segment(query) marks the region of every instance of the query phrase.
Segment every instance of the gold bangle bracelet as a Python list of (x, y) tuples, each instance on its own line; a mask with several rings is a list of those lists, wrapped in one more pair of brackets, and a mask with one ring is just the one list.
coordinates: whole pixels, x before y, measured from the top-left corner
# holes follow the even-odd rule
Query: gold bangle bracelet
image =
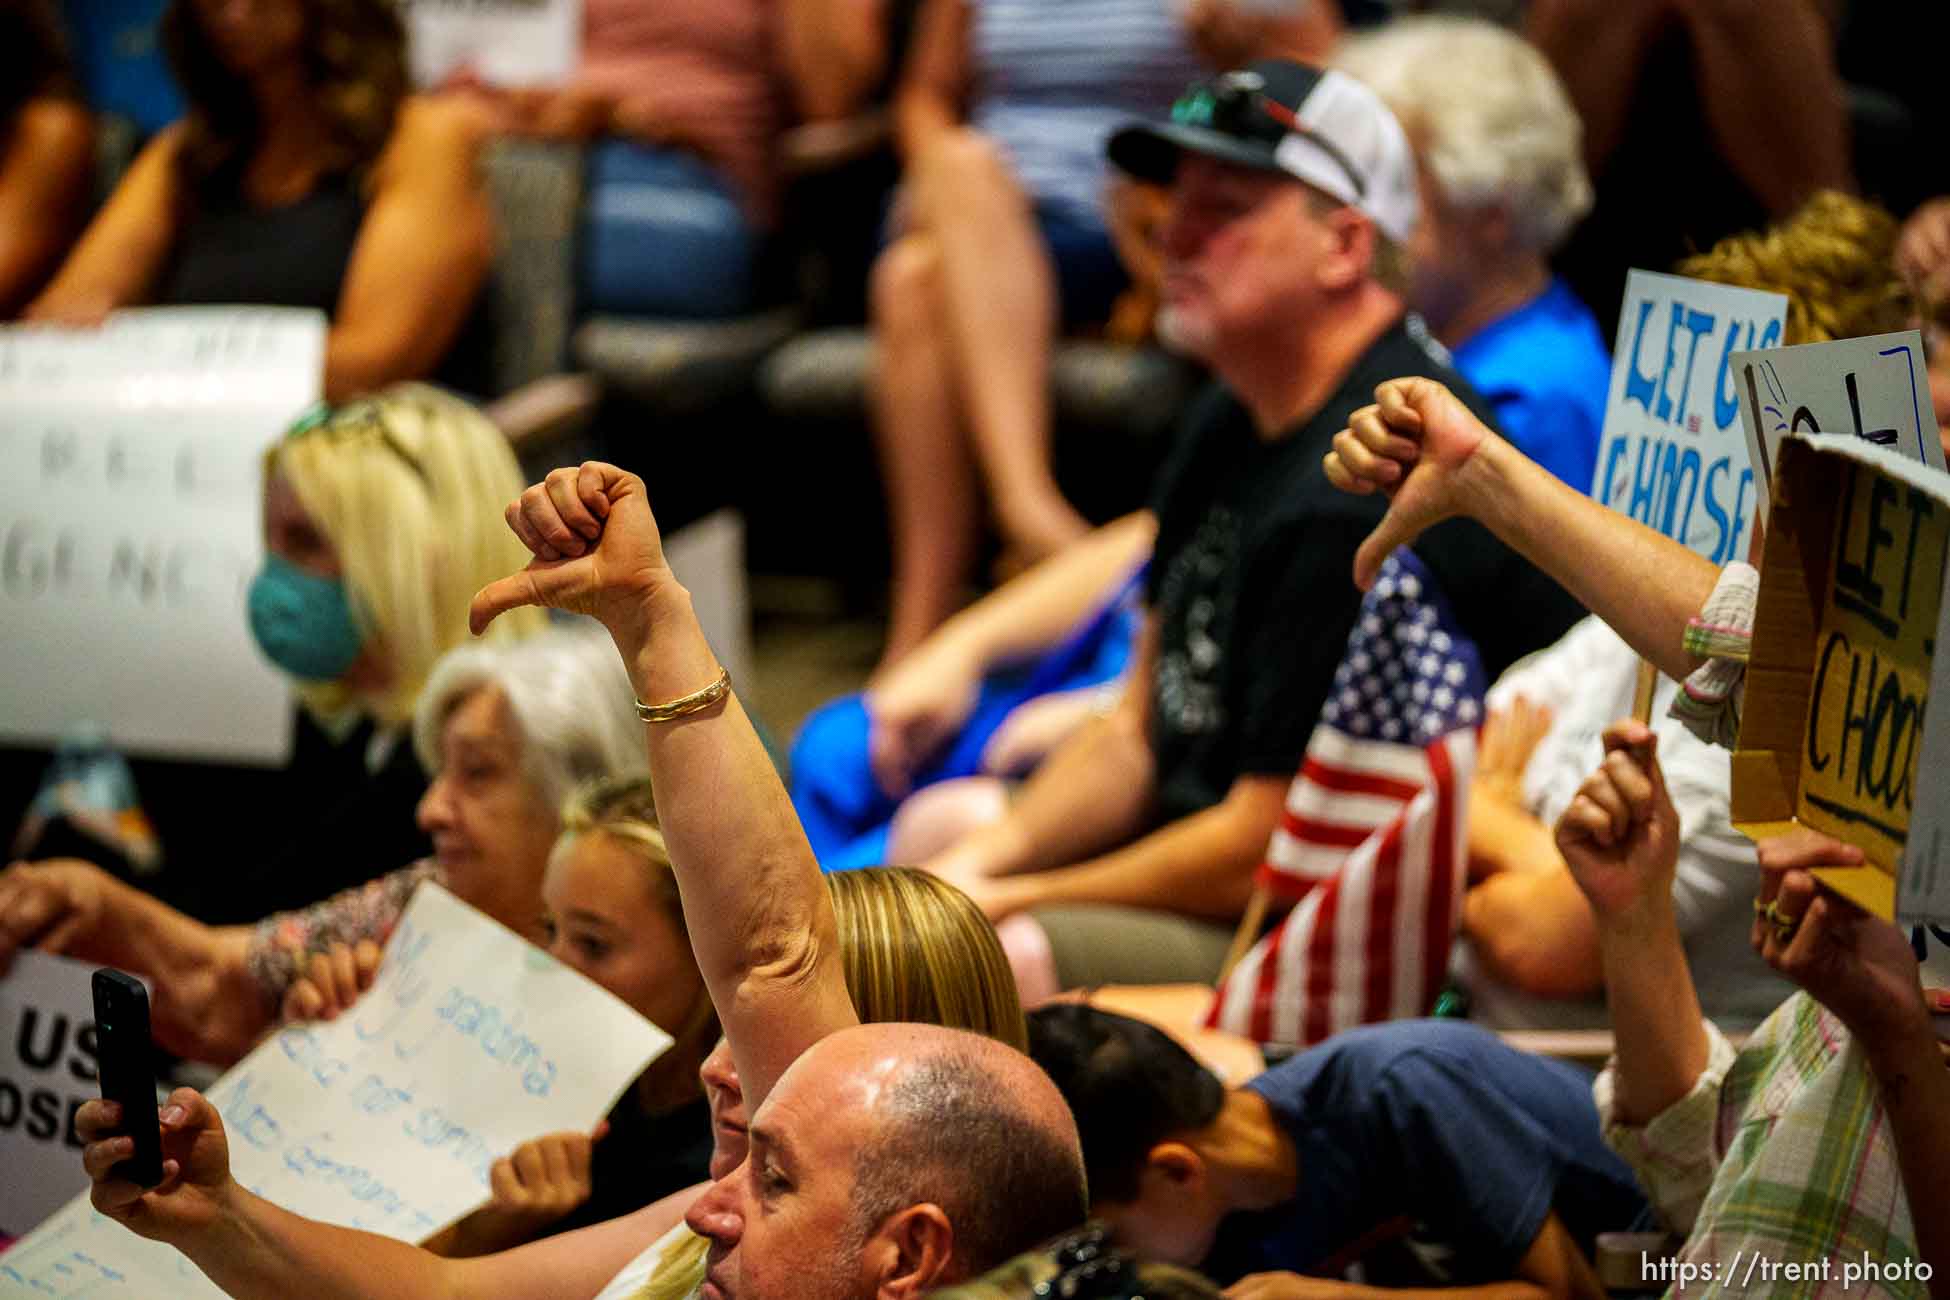
[(728, 669), (721, 669), (718, 678), (706, 687), (663, 704), (649, 706), (639, 699), (634, 702), (639, 718), (646, 723), (664, 723), (696, 713), (715, 705), (729, 694), (731, 685)]

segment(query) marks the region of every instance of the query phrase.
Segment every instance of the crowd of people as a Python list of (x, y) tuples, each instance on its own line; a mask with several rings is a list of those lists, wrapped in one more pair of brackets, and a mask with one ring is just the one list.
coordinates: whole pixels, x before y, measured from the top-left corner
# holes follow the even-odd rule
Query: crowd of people
[[(1780, 0), (1763, 24), (1742, 0), (1538, 0), (1510, 6), (1267, 0), (584, 0), (577, 72), (556, 86), (500, 86), (469, 64), (415, 87), (394, 0), (167, 0), (153, 8), (183, 111), (103, 187), (90, 94), (53, 0), (0, 0), (0, 321), (82, 330), (131, 305), (278, 304), (326, 313), (321, 406), (296, 413), (262, 458), (263, 559), (237, 615), (293, 692), (293, 754), (274, 771), (145, 752), (126, 766), (165, 868), (152, 875), (98, 827), (30, 818), (0, 879), (0, 966), (37, 949), (144, 976), (160, 1065), (230, 1067), (283, 1027), (343, 1017), (372, 989), (415, 891), (429, 882), (589, 979), (670, 1040), (593, 1129), (535, 1134), (491, 1159), (479, 1206), (419, 1243), (296, 1215), (233, 1177), (224, 1115), (197, 1087), (174, 1086), (154, 1115), (92, 1100), (73, 1119), (94, 1207), (240, 1297), (577, 1296), (605, 1300), (956, 1297), (1550, 1296), (1745, 1293), (1740, 1260), (1809, 1265), (1760, 1292), (1835, 1295), (1845, 1260), (1875, 1264), (1849, 1292), (1950, 1295), (1950, 1210), (1931, 1193), (1950, 1154), (1950, 953), (1820, 882), (1863, 852), (1808, 828), (1753, 840), (1735, 830), (1732, 797), (1763, 550), (1721, 567), (1591, 497), (1613, 368), (1606, 337), (1628, 265), (1784, 296), (1786, 345), (1922, 330), (1943, 446), (1950, 445), (1950, 197), (1888, 209), (1851, 157), (1845, 2)], [(901, 178), (881, 199), (863, 298), (876, 348), (865, 426), (883, 466), (893, 565), (884, 651), (864, 689), (815, 711), (781, 763), (672, 570), (646, 478), (605, 458), (557, 466), (532, 483), (480, 402), (497, 394), (482, 291), (497, 240), (479, 160), (497, 137), (547, 137), (582, 150), (578, 310), (728, 320), (764, 300), (770, 251), (798, 217), (779, 144), (790, 125), (884, 118)], [(1167, 349), (1202, 373), (1146, 499), (1095, 523), (1068, 500), (1053, 467), (1052, 349), (1078, 334)], [(1634, 228), (1639, 104), (1675, 50), (1690, 59), (1683, 145), (1721, 160), (1719, 189)], [(1426, 932), (1367, 916), (1287, 931), (1386, 836), (1446, 840), (1455, 886), (1391, 877)], [(1455, 816), (1420, 830), (1376, 809), (1409, 779), (1333, 766), (1369, 735), (1404, 744), (1467, 735)], [(1293, 937), (1319, 966), (1300, 1000), (1354, 971), (1369, 1013), (1298, 1009), (1233, 1023), (1222, 986), (1248, 948)], [(48, 751), (0, 749), (0, 813), (40, 805)], [(1602, 1070), (1532, 1051), (1536, 1029), (1598, 1035)], [(132, 1129), (158, 1128), (162, 1180), (131, 1182)], [(1603, 1268), (1610, 1233), (1638, 1233), (1624, 1281)], [(992, 534), (1006, 581), (966, 600)], [(1299, 897), (1268, 897), (1271, 861), (1309, 881)]]

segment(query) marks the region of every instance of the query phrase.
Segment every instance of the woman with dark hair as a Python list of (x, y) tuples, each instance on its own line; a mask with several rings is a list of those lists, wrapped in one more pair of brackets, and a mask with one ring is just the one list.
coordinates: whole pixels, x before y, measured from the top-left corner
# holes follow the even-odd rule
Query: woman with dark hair
[(10, 319), (44, 283), (70, 245), (84, 213), (93, 154), (90, 116), (80, 101), (65, 41), (49, 0), (0, 0), (0, 320)]
[(409, 96), (402, 22), (388, 0), (173, 0), (163, 22), (164, 47), (190, 108), (145, 149), (51, 285), (28, 309), (27, 318), (83, 325), (125, 305), (239, 303), (319, 308), (329, 314), (324, 395), (336, 401), (404, 379), (434, 376), (468, 392), (487, 388), (473, 364), (485, 351), (465, 327), (491, 255), (492, 222), (475, 164), (479, 138), (471, 113)]

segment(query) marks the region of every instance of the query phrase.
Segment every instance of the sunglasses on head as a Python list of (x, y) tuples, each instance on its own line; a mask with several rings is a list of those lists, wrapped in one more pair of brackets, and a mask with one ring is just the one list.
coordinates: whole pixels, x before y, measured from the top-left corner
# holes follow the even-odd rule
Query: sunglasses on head
[(1267, 93), (1265, 79), (1253, 71), (1232, 71), (1196, 85), (1173, 104), (1170, 117), (1175, 124), (1203, 128), (1241, 139), (1272, 141), (1264, 122), (1255, 119), (1255, 113), (1283, 133), (1301, 136), (1323, 151), (1346, 177), (1356, 199), (1366, 197), (1366, 181), (1340, 147), (1303, 124), (1293, 110)]
[(418, 459), (403, 443), (391, 426), (379, 404), (367, 399), (356, 399), (336, 406), (321, 401), (309, 409), (292, 424), (285, 434), (285, 442), (316, 437), (340, 441), (374, 438), (405, 463), (423, 482), (427, 482), (425, 471)]

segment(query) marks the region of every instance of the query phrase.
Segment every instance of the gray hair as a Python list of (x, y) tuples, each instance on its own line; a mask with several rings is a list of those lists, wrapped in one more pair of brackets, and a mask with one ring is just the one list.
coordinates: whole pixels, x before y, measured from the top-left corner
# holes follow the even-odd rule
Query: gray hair
[(1396, 113), (1446, 202), (1468, 212), (1500, 205), (1508, 212), (1515, 238), (1525, 250), (1548, 255), (1592, 205), (1592, 188), (1582, 157), (1582, 124), (1563, 85), (1542, 54), (1526, 40), (1484, 20), (1433, 15), (1401, 19), (1346, 41), (1334, 57), (1335, 66), (1367, 83)]
[(474, 642), (452, 650), (437, 662), (416, 705), (413, 732), (416, 753), (429, 775), (440, 771), (440, 738), (447, 720), (466, 698), (486, 686), (501, 691), (519, 732), (523, 767), (547, 807), (558, 810), (576, 787), (590, 781), (647, 777), (647, 757), (631, 686), (619, 654), (606, 634), (584, 619), (575, 624), (555, 624), (536, 635), (505, 643)]

